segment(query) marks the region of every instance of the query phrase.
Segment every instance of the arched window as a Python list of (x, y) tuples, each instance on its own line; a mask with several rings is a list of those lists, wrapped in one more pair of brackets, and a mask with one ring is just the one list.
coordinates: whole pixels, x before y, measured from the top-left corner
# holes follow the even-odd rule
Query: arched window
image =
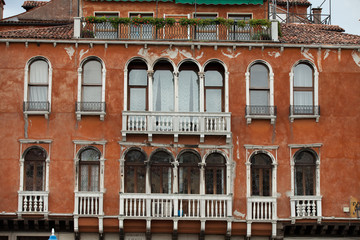
[(126, 153), (125, 160), (125, 192), (128, 193), (145, 193), (146, 185), (145, 187), (146, 172), (146, 168), (145, 164), (146, 158), (145, 154), (139, 150), (130, 150), (130, 151)]
[(224, 112), (224, 72), (225, 72), (224, 68), (221, 64), (214, 62), (210, 62), (205, 68), (205, 82), (204, 86), (205, 96), (205, 112)]
[(151, 192), (154, 193), (172, 193), (172, 167), (171, 163), (173, 160), (172, 156), (168, 153), (164, 151), (158, 151), (152, 155), (150, 160), (151, 170), (150, 168), (151, 176)]
[(174, 83), (173, 68), (171, 64), (167, 61), (161, 60), (154, 66), (153, 85), (152, 89), (153, 97), (153, 110), (160, 112), (174, 111)]
[(251, 158), (251, 176), (252, 196), (270, 196), (272, 195), (271, 188), (272, 182), (271, 184), (272, 174), (272, 161), (270, 157), (266, 154), (264, 153), (260, 153), (253, 155)]
[(294, 155), (295, 169), (295, 195), (315, 195), (316, 191), (315, 192), (316, 172), (316, 159), (315, 155), (311, 152), (307, 150), (300, 150)]
[(95, 57), (90, 57), (83, 61), (81, 65), (79, 77), (78, 101), (76, 106), (77, 118), (79, 120), (81, 119), (81, 115), (99, 115), (101, 120), (103, 120), (105, 115), (105, 71), (103, 62), (99, 58)]
[(257, 64), (252, 65), (250, 69), (250, 105), (253, 106), (269, 106), (269, 97), (270, 93), (269, 78), (269, 71), (267, 67), (263, 64), (259, 63), (255, 63)]
[(219, 153), (212, 153), (206, 158), (205, 179), (205, 193), (208, 194), (225, 194), (226, 192), (226, 161), (223, 155)]
[(91, 147), (87, 147), (80, 152), (79, 157), (80, 178), (79, 183), (79, 187), (80, 191), (99, 191), (99, 178), (100, 172), (99, 174), (100, 164), (100, 158), (101, 154), (99, 150), (95, 148)]
[(179, 193), (186, 194), (199, 194), (200, 188), (200, 172), (199, 165), (200, 159), (199, 155), (194, 153), (195, 152), (188, 151), (181, 154), (178, 160), (179, 162), (178, 174), (179, 184)]
[(27, 87), (25, 95), (24, 104), (24, 111), (49, 111), (50, 92), (49, 90), (50, 76), (49, 65), (47, 61), (43, 58), (36, 58), (30, 61), (28, 67), (28, 75), (26, 76), (27, 82)]
[(147, 100), (148, 98), (148, 85), (147, 70), (147, 66), (145, 62), (138, 60), (134, 60), (129, 64), (128, 69), (128, 109), (131, 111), (146, 111), (148, 108)]
[(314, 101), (314, 82), (313, 78), (314, 74), (313, 68), (307, 63), (300, 63), (294, 67), (294, 71), (293, 94), (293, 103), (294, 107), (293, 112), (295, 114), (314, 114), (314, 108), (313, 110)]
[(198, 74), (199, 68), (193, 63), (189, 62), (185, 62), (180, 66), (179, 71), (178, 91), (179, 99), (179, 112), (199, 112), (200, 107), (199, 96), (199, 78)]
[(24, 183), (25, 191), (44, 191), (45, 187), (45, 170), (46, 152), (42, 148), (36, 147), (34, 147), (27, 150), (24, 157), (24, 162), (25, 174)]

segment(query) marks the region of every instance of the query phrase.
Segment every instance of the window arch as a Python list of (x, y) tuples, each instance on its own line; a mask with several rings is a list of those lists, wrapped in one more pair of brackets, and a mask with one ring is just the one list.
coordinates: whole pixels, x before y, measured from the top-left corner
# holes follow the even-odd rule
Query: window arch
[(145, 62), (141, 60), (137, 59), (130, 62), (128, 66), (128, 104), (127, 108), (131, 111), (144, 111), (148, 110), (148, 77), (147, 66)]
[(309, 150), (300, 150), (295, 153), (294, 157), (295, 169), (294, 179), (295, 185), (295, 195), (301, 196), (302, 195), (316, 195), (316, 154)]
[(226, 192), (226, 160), (224, 156), (220, 153), (216, 152), (209, 155), (208, 155), (206, 159), (205, 176), (205, 194), (225, 194)]
[(205, 67), (204, 71), (205, 75), (204, 83), (205, 107), (205, 112), (223, 112), (225, 109), (224, 83), (225, 69), (220, 63), (214, 61), (209, 63)]
[(29, 114), (45, 114), (45, 117), (47, 117), (50, 111), (51, 93), (51, 87), (52, 71), (50, 63), (45, 57), (34, 57), (28, 61), (25, 70), (24, 105), (24, 112), (26, 117), (28, 113)]
[(24, 155), (24, 170), (25, 174), (24, 181), (24, 190), (27, 191), (44, 191), (45, 189), (45, 175), (46, 177), (45, 169), (47, 154), (45, 150), (39, 147), (32, 147), (28, 149), (27, 149)]
[(100, 163), (101, 153), (97, 148), (93, 147), (86, 147), (80, 151), (78, 155), (79, 157), (79, 173), (80, 171), (79, 178), (80, 176), (79, 183), (79, 190), (82, 191), (99, 191), (100, 189)]
[(198, 76), (199, 69), (197, 65), (192, 62), (188, 61), (181, 64), (179, 68), (178, 92), (179, 110), (181, 112), (200, 112), (200, 89), (199, 74)]
[(138, 149), (131, 149), (126, 153), (125, 158), (125, 192), (128, 193), (145, 193), (146, 191), (146, 167), (145, 163), (146, 159), (146, 155), (141, 151)]
[(173, 158), (171, 154), (164, 150), (159, 150), (152, 154), (150, 158), (150, 169), (151, 177), (150, 175), (151, 188), (151, 192), (154, 193), (172, 193), (172, 185), (173, 181), (172, 166)]
[(290, 90), (290, 119), (292, 120), (297, 117), (313, 117), (318, 121), (320, 110), (318, 104), (318, 72), (315, 66), (312, 62), (305, 60), (301, 60), (296, 63), (292, 69), (290, 76), (290, 85), (291, 89)]
[(252, 156), (250, 162), (251, 160), (251, 195), (254, 196), (271, 196), (272, 194), (272, 159), (267, 154), (263, 153), (257, 153)]
[(159, 60), (154, 66), (154, 71), (152, 89), (153, 103), (152, 101), (154, 111), (158, 111), (162, 112), (167, 111), (173, 112), (175, 109), (174, 81), (174, 77), (173, 73), (174, 69), (171, 63), (165, 60)]
[(82, 115), (100, 115), (100, 119), (103, 120), (105, 113), (105, 68), (102, 60), (97, 57), (92, 56), (87, 58), (83, 61), (79, 70), (78, 102), (77, 103), (77, 117), (79, 121)]
[(178, 158), (179, 165), (178, 170), (179, 192), (179, 193), (186, 194), (199, 194), (200, 190), (200, 171), (199, 164), (201, 160), (199, 154), (196, 153), (192, 151), (186, 151), (182, 153), (181, 153), (179, 157)]

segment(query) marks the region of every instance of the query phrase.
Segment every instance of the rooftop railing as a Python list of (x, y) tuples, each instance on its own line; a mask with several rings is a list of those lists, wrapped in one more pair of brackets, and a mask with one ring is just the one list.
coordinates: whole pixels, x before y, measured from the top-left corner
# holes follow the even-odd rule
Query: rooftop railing
[(245, 24), (243, 25), (235, 23), (231, 24), (190, 25), (183, 25), (178, 21), (171, 25), (166, 25), (161, 27), (151, 24), (139, 24), (117, 23), (115, 24), (109, 21), (99, 22), (90, 22), (80, 18), (75, 18), (74, 34), (74, 38), (95, 39), (133, 40), (150, 40), (195, 41), (228, 41), (232, 42), (237, 41), (270, 41), (277, 40), (277, 31), (272, 31), (273, 27), (279, 27), (277, 22), (269, 26)]

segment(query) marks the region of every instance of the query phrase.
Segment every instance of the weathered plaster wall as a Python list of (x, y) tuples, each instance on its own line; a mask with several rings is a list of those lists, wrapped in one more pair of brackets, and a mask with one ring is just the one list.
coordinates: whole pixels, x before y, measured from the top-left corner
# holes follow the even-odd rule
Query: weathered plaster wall
[[(0, 108), (0, 147), (2, 151), (0, 173), (0, 204), (4, 212), (17, 212), (17, 193), (19, 185), (19, 139), (25, 139), (25, 125), (29, 139), (52, 139), (50, 170), (49, 210), (53, 213), (72, 213), (74, 205), (74, 191), (75, 177), (73, 140), (106, 140), (105, 184), (104, 209), (106, 215), (118, 215), (118, 210), (120, 185), (119, 170), (120, 147), (122, 119), (121, 114), (123, 103), (123, 73), (126, 61), (135, 56), (143, 57), (151, 62), (163, 56), (177, 64), (185, 58), (193, 58), (202, 65), (209, 59), (219, 59), (225, 63), (229, 70), (230, 104), (233, 138), (233, 160), (236, 164), (235, 172), (233, 209), (241, 220), (241, 215), (246, 212), (246, 173), (244, 144), (263, 145), (279, 145), (277, 182), (278, 194), (278, 217), (287, 219), (290, 214), (290, 205), (288, 195), (291, 189), (290, 182), (290, 156), (288, 144), (301, 144), (322, 143), (321, 152), (321, 193), (323, 197), (323, 217), (349, 217), (342, 210), (342, 206), (348, 206), (350, 197), (360, 198), (360, 179), (356, 171), (359, 167), (360, 124), (358, 120), (360, 116), (360, 68), (357, 61), (358, 52), (343, 49), (340, 53), (336, 50), (317, 49), (285, 48), (283, 52), (278, 48), (236, 48), (235, 50), (222, 47), (203, 47), (193, 50), (189, 47), (174, 47), (149, 45), (147, 49), (142, 46), (109, 45), (107, 49), (102, 45), (94, 45), (93, 49), (86, 44), (80, 44), (77, 49), (74, 44), (38, 44), (30, 43), (27, 48), (24, 43), (12, 43), (8, 46), (4, 43), (0, 43), (0, 51), (3, 56), (0, 60), (1, 101)], [(248, 126), (244, 117), (245, 97), (245, 72), (248, 65), (256, 59), (266, 60), (272, 67), (274, 72), (275, 102), (278, 110), (276, 125), (271, 125), (269, 120), (254, 120)], [(106, 94), (107, 114), (104, 121), (100, 121), (98, 116), (83, 116), (80, 121), (76, 121), (75, 112), (75, 103), (77, 95), (77, 69), (81, 60), (88, 56), (99, 56), (106, 64)], [(301, 59), (311, 59), (319, 70), (319, 101), (321, 108), (321, 117), (317, 124), (314, 119), (289, 121), (289, 73), (294, 63)], [(27, 124), (22, 113), (24, 70), (26, 62), (33, 56), (43, 56), (49, 59), (53, 68), (52, 111), (47, 121), (43, 116), (29, 116)], [(205, 138), (205, 144), (225, 144), (225, 138)], [(199, 143), (199, 138), (179, 137), (179, 143)], [(153, 142), (170, 143), (174, 138), (157, 136)], [(146, 142), (147, 136), (129, 137), (128, 141)]]

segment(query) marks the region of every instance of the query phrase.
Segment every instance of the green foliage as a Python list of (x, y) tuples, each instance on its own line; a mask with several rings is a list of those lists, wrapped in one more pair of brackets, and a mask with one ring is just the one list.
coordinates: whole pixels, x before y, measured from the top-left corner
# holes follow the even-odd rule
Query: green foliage
[(110, 22), (115, 29), (119, 24), (130, 25), (134, 25), (136, 26), (146, 24), (152, 25), (156, 27), (157, 28), (161, 28), (165, 26), (165, 25), (172, 26), (175, 24), (176, 20), (172, 18), (168, 18), (164, 19), (164, 18), (143, 17), (124, 18), (114, 17), (107, 18), (105, 17), (101, 17), (89, 16), (84, 19), (88, 23), (101, 23)]
[(269, 27), (271, 26), (271, 22), (269, 20), (265, 19), (250, 19), (249, 21), (249, 25), (253, 27), (258, 26), (262, 26)]
[(83, 38), (94, 38), (95, 36), (94, 32), (90, 30), (82, 30), (81, 35)]

